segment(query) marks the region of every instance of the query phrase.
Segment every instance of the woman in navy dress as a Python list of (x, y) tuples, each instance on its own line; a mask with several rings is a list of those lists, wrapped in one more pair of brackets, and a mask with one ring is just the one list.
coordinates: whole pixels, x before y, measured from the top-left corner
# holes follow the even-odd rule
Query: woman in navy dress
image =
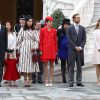
[(66, 31), (70, 24), (70, 20), (68, 19), (64, 19), (62, 23), (62, 28), (60, 29), (58, 29), (58, 57), (60, 58), (61, 62), (61, 67), (62, 75), (63, 83), (66, 83), (66, 76), (65, 78), (66, 70), (66, 63), (68, 56), (68, 45), (69, 47), (68, 43), (68, 39), (66, 33)]

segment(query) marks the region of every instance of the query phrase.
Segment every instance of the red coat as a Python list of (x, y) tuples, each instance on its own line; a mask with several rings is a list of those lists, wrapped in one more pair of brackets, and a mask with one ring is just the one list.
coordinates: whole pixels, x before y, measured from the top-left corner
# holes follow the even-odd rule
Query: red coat
[(15, 59), (7, 59), (6, 61), (5, 59), (5, 64), (6, 68), (3, 79), (6, 80), (13, 80), (14, 81), (20, 78), (19, 72), (18, 71), (16, 65), (18, 61)]
[(45, 27), (41, 29), (40, 34), (40, 51), (42, 51), (41, 61), (42, 59), (42, 61), (49, 60), (55, 60), (56, 59), (57, 47), (57, 34), (56, 29), (52, 28), (50, 31), (46, 28), (48, 27)]

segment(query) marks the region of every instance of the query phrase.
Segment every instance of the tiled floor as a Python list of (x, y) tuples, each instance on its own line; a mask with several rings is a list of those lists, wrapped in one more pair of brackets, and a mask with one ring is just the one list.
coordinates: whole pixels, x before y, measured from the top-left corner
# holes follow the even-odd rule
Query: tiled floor
[(100, 87), (97, 86), (96, 83), (84, 83), (85, 85), (85, 87), (80, 87), (74, 86), (73, 88), (69, 88), (68, 85), (69, 84), (58, 83), (54, 83), (54, 86), (52, 87), (46, 87), (42, 84), (33, 84), (32, 87), (26, 88), (23, 86), (23, 82), (21, 81), (19, 81), (18, 84), (20, 86), (16, 87), (8, 87), (3, 83), (1, 88), (0, 86), (0, 100), (100, 100)]

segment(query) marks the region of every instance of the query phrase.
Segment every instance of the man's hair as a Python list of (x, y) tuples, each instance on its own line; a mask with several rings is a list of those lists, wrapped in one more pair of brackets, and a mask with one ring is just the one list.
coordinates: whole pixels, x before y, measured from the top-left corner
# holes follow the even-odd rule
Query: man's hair
[(76, 18), (76, 16), (80, 15), (78, 14), (74, 14), (72, 17), (72, 19)]
[(39, 23), (41, 22), (37, 20), (37, 21), (34, 22), (34, 26), (35, 25), (38, 23)]

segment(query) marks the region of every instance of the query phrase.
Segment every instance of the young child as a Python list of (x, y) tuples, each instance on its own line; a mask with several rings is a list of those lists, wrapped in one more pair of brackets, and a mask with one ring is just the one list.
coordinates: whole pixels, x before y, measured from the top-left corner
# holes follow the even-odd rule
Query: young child
[(6, 66), (5, 71), (3, 79), (7, 81), (8, 81), (8, 85), (11, 86), (17, 86), (16, 83), (16, 79), (17, 81), (20, 77), (19, 73), (16, 66), (18, 62), (19, 61), (15, 58), (14, 57), (13, 53), (9, 53), (7, 56), (7, 60), (6, 58), (4, 62), (5, 64), (5, 68)]

